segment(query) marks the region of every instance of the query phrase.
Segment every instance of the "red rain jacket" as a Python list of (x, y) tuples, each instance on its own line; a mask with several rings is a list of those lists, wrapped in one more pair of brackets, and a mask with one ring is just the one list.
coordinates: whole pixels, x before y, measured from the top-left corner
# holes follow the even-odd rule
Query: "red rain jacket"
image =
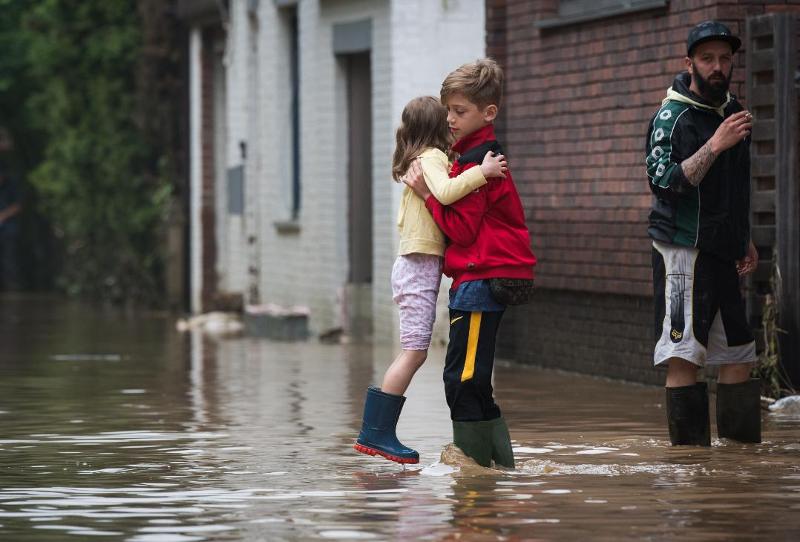
[[(506, 171), (506, 178), (494, 178), (487, 184), (449, 206), (444, 206), (433, 197), (427, 197), (426, 204), (436, 223), (449, 240), (445, 252), (443, 273), (453, 279), (452, 289), (456, 289), (462, 282), (491, 278), (534, 278), (533, 267), (537, 261), (530, 247), (530, 236), (525, 222), (524, 211), (510, 172)], [(495, 140), (494, 127), (490, 124), (466, 136), (455, 143), (452, 149), (462, 156), (454, 162), (450, 172), (451, 178), (480, 163), (487, 149), (500, 149)]]

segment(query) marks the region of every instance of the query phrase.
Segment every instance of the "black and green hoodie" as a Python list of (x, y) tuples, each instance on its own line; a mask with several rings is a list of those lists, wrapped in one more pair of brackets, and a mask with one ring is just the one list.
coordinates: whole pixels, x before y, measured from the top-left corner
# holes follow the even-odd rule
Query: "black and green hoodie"
[(689, 90), (690, 76), (685, 72), (678, 75), (659, 109), (650, 121), (646, 149), (646, 162), (650, 188), (655, 195), (649, 219), (648, 233), (651, 238), (666, 243), (697, 248), (727, 260), (737, 260), (745, 256), (750, 237), (749, 211), (750, 203), (750, 184), (749, 137), (719, 155), (699, 185), (695, 187), (689, 184), (679, 164), (694, 154), (710, 139), (725, 118), (743, 109), (737, 100), (729, 94), (726, 102), (716, 108)]

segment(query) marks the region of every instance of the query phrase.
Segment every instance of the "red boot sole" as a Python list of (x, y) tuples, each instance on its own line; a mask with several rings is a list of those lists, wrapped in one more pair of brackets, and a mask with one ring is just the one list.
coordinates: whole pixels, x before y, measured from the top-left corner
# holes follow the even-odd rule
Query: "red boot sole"
[(417, 464), (420, 460), (411, 458), (403, 458), (389, 454), (379, 450), (375, 449), (356, 443), (353, 448), (358, 452), (372, 456), (378, 455), (383, 457), (388, 460), (402, 464)]

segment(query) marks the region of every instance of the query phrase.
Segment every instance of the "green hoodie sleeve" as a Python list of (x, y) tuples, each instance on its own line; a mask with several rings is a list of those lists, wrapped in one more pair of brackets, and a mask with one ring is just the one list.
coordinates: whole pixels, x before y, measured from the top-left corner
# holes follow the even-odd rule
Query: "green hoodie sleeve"
[(680, 121), (690, 107), (686, 104), (668, 100), (659, 110), (651, 121), (649, 129), (646, 150), (646, 167), (651, 191), (657, 196), (669, 199), (685, 192), (692, 187), (679, 164), (684, 160), (688, 158), (697, 150), (693, 148), (693, 137), (687, 128), (687, 124)]

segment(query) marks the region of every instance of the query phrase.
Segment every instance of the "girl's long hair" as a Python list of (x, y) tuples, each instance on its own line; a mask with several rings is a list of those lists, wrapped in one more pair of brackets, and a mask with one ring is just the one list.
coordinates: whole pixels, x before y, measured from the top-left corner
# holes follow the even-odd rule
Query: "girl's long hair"
[(438, 148), (447, 155), (452, 139), (447, 123), (447, 110), (438, 99), (432, 96), (422, 96), (413, 99), (405, 106), (401, 118), (401, 123), (396, 132), (396, 146), (393, 157), (392, 166), (392, 176), (394, 180), (399, 182), (401, 176), (405, 174), (414, 159), (429, 147)]

